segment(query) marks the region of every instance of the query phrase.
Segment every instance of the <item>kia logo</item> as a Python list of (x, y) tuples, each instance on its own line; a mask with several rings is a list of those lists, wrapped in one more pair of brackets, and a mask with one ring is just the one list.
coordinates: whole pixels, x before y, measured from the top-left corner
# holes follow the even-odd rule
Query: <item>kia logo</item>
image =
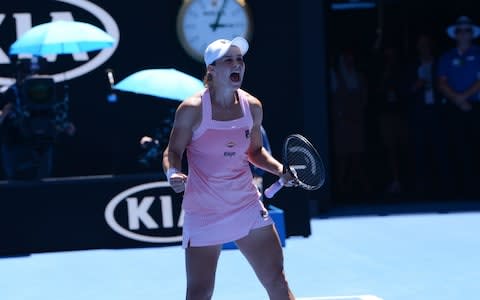
[[(86, 0), (52, 0), (70, 5), (78, 9), (86, 11), (99, 21), (102, 25), (104, 30), (114, 38), (116, 42), (113, 46), (100, 51), (94, 57), (90, 57), (91, 53), (78, 53), (72, 54), (73, 61), (77, 63), (75, 67), (69, 70), (63, 70), (54, 74), (50, 74), (56, 82), (59, 82), (79, 77), (92, 71), (99, 67), (111, 57), (117, 48), (120, 37), (119, 27), (111, 15), (106, 11), (97, 5)], [(32, 13), (19, 12), (12, 14), (16, 28), (15, 31), (18, 39), (24, 33), (32, 27)], [(74, 14), (70, 11), (61, 10), (63, 11), (53, 11), (49, 13), (50, 17), (52, 21), (58, 20), (75, 21)], [(7, 65), (11, 63), (8, 52), (11, 45), (4, 42), (0, 51), (0, 65)], [(13, 84), (15, 79), (12, 77), (0, 77), (0, 86)], [(6, 21), (7, 15), (0, 12), (0, 27)], [(55, 62), (57, 58), (55, 55), (47, 56), (48, 62)], [(27, 57), (30, 55), (22, 55), (18, 57)], [(31, 0), (33, 4), (35, 0)], [(79, 61), (82, 64), (78, 65)]]
[(136, 186), (128, 189), (120, 193), (111, 200), (106, 207), (104, 215), (107, 223), (114, 231), (123, 236), (138, 241), (154, 243), (174, 243), (182, 241), (181, 229), (183, 225), (183, 210), (180, 209), (180, 204), (178, 199), (173, 199), (169, 189), (170, 187), (169, 182), (153, 182)]

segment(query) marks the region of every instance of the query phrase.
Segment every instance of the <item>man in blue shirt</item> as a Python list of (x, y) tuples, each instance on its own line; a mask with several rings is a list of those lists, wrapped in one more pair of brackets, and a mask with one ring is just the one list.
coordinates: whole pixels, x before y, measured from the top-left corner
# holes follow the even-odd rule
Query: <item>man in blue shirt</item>
[(480, 135), (480, 47), (473, 45), (473, 39), (480, 37), (480, 27), (473, 24), (472, 20), (465, 16), (457, 18), (456, 23), (448, 27), (447, 34), (456, 41), (456, 47), (443, 54), (439, 61), (438, 68), (438, 89), (448, 102), (448, 126), (450, 133), (450, 140), (453, 160), (451, 160), (452, 166), (457, 168), (452, 177), (458, 181), (452, 183), (458, 188), (457, 192), (470, 196), (473, 191), (474, 175), (474, 154), (478, 148), (476, 148)]

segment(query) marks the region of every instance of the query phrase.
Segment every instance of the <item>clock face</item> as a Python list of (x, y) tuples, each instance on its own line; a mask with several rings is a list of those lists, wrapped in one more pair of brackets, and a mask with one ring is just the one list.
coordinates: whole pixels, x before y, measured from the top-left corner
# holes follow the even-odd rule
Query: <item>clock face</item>
[(236, 0), (186, 0), (179, 13), (177, 23), (177, 29), (179, 38), (182, 45), (191, 56), (201, 62), (203, 61), (203, 53), (208, 44), (217, 39), (231, 39), (237, 36), (241, 36), (248, 39), (250, 34), (251, 26), (251, 20), (248, 8), (244, 1)]

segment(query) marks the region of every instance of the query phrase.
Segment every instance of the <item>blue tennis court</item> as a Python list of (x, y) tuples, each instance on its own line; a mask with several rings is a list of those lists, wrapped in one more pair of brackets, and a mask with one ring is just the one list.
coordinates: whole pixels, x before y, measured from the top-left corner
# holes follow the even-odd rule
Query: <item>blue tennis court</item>
[[(318, 218), (311, 221), (313, 235), (308, 238), (289, 238), (284, 249), (286, 270), (293, 292), (301, 299), (387, 300), (422, 299), (448, 300), (457, 299), (479, 299), (478, 279), (480, 275), (480, 236), (477, 231), (480, 226), (480, 212), (406, 214), (385, 216), (372, 215), (368, 216)], [(117, 250), (99, 250), (38, 254), (25, 257), (0, 258), (0, 300), (69, 300), (184, 299), (184, 285), (185, 287), (183, 252), (180, 247), (176, 247)], [(266, 295), (246, 261), (237, 250), (225, 250), (220, 257), (214, 300), (267, 299)]]

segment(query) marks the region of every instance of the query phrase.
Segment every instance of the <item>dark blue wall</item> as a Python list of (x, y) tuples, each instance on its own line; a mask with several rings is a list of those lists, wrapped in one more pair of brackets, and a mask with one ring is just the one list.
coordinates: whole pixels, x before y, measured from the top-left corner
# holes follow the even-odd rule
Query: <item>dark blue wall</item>
[[(61, 139), (56, 149), (54, 176), (137, 173), (145, 170), (136, 162), (141, 150), (137, 143), (144, 134), (151, 134), (155, 127), (162, 126), (161, 121), (178, 103), (162, 101), (153, 97), (119, 93), (119, 101), (115, 104), (107, 103), (106, 96), (109, 91), (104, 69), (112, 68), (117, 81), (136, 71), (146, 68), (175, 68), (199, 78), (203, 78), (204, 66), (188, 56), (181, 47), (176, 34), (176, 17), (182, 1), (93, 1), (109, 13), (118, 24), (121, 36), (119, 45), (113, 56), (99, 68), (81, 77), (70, 80), (71, 116), (78, 130), (75, 137)], [(270, 4), (263, 1), (249, 1), (253, 15), (254, 31), (251, 40), (251, 49), (247, 55), (247, 72), (244, 88), (263, 100), (265, 109), (265, 127), (269, 132), (274, 150), (277, 154), (282, 140), (286, 134), (303, 130), (303, 101), (300, 95), (300, 56), (299, 14), (297, 5), (277, 6), (273, 16)], [(0, 29), (1, 46), (5, 51), (15, 39), (15, 29), (12, 13), (29, 11), (33, 13), (33, 25), (49, 21), (49, 11), (67, 10), (72, 11), (75, 19), (99, 25), (99, 21), (83, 11), (72, 6), (53, 1), (13, 1), (2, 4), (0, 12), (7, 15)], [(48, 66), (51, 73), (72, 64), (71, 56), (64, 56)], [(2, 76), (9, 72), (7, 66), (0, 65)], [(281, 121), (288, 116), (289, 122)]]

